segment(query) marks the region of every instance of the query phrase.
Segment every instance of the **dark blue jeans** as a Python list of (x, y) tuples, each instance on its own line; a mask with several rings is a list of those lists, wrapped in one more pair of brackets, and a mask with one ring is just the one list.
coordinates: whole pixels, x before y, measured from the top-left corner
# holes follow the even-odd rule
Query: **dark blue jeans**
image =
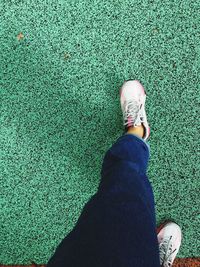
[(140, 138), (131, 134), (123, 134), (106, 153), (103, 162), (101, 173), (101, 179), (97, 193), (88, 202), (83, 209), (77, 223), (74, 228), (62, 241), (49, 261), (46, 267), (159, 267), (159, 251), (156, 230), (156, 225), (154, 199), (152, 188), (146, 173), (148, 165), (149, 155), (149, 146)]

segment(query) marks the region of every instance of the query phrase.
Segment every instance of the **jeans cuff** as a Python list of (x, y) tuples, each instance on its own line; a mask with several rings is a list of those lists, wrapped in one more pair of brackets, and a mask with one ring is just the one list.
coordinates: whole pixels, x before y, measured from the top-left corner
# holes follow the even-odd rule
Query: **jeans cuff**
[(137, 138), (138, 139), (139, 139), (147, 146), (149, 153), (149, 157), (150, 155), (150, 146), (145, 140), (134, 134), (125, 133), (124, 135), (131, 135)]

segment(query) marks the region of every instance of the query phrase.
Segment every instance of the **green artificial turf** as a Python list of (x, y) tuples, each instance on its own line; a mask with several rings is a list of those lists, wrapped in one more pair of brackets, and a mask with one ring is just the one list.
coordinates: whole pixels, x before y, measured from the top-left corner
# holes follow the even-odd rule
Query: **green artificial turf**
[(199, 1), (177, 0), (160, 0), (86, 1), (0, 0), (0, 177), (1, 181), (0, 222), (0, 263), (11, 264), (47, 263), (59, 243), (73, 228), (85, 204), (96, 191), (99, 183), (101, 166), (104, 155), (107, 150), (123, 132), (123, 124), (119, 98), (119, 89), (125, 79), (139, 79), (145, 87), (147, 94), (146, 109), (151, 129), (150, 147), (151, 151), (148, 173), (155, 195), (158, 225), (163, 219), (171, 218), (181, 226), (183, 233), (183, 241), (178, 257), (186, 257), (199, 256), (198, 221), (199, 195), (198, 196), (200, 166), (198, 150), (199, 140), (199, 123), (198, 106), (200, 97), (199, 90)]

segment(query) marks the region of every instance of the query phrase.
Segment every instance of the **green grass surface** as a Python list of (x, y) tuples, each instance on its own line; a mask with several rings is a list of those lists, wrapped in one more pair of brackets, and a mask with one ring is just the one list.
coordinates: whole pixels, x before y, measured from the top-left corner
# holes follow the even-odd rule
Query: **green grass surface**
[[(28, 264), (32, 260), (38, 263), (46, 263), (58, 245), (68, 232), (72, 230), (85, 204), (96, 191), (99, 183), (101, 166), (104, 155), (107, 150), (123, 132), (122, 117), (119, 99), (119, 89), (125, 79), (138, 79), (144, 84), (147, 94), (146, 108), (151, 129), (151, 156), (148, 172), (155, 194), (158, 225), (164, 218), (172, 218), (181, 226), (183, 233), (183, 241), (178, 257), (186, 257), (199, 256), (199, 241), (197, 237), (199, 197), (197, 190), (199, 186), (200, 163), (196, 148), (199, 144), (198, 118), (199, 88), (199, 38), (199, 2), (186, 0), (166, 1), (143, 0), (103, 1), (78, 1), (0, 0), (0, 152), (1, 197), (0, 208), (0, 263), (9, 264)], [(25, 36), (18, 41), (17, 35), (21, 32)]]

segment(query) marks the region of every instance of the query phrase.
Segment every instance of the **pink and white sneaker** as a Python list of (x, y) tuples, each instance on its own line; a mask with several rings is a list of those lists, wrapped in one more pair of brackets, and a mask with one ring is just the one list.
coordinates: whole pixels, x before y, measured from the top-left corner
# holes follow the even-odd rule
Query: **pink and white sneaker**
[(161, 225), (160, 226), (157, 230), (157, 235), (159, 247), (160, 257), (160, 266), (163, 267), (171, 267), (178, 252), (181, 244), (182, 237), (181, 228), (175, 223), (171, 221), (167, 221)]
[(143, 86), (142, 85), (138, 80), (127, 80), (126, 82), (125, 80), (120, 90), (120, 101), (123, 114), (123, 119), (126, 132), (127, 131), (129, 127), (133, 126), (135, 127), (143, 125), (144, 127), (144, 134), (143, 138), (145, 141), (149, 138), (150, 134), (150, 128), (147, 119), (145, 108), (146, 93)]

